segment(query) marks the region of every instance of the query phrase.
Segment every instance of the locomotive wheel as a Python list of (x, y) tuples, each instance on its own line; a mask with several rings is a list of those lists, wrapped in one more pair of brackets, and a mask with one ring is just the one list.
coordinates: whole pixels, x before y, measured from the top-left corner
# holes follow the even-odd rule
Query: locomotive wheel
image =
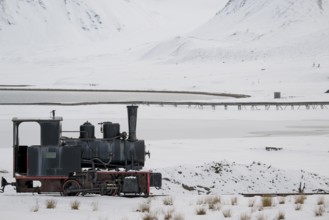
[(112, 196), (119, 196), (120, 194), (120, 186), (118, 185), (116, 186), (119, 188), (110, 190), (107, 192), (107, 195)]
[[(110, 182), (103, 183), (105, 184), (104, 189), (106, 189), (102, 191), (101, 194), (111, 196), (116, 196), (120, 194), (120, 185), (115, 183), (115, 182), (110, 181)], [(109, 185), (112, 189), (108, 189)]]
[(75, 180), (70, 179), (66, 181), (65, 181), (62, 187), (63, 191), (63, 195), (66, 196), (77, 196), (81, 193), (78, 191), (81, 187), (81, 186), (79, 182)]

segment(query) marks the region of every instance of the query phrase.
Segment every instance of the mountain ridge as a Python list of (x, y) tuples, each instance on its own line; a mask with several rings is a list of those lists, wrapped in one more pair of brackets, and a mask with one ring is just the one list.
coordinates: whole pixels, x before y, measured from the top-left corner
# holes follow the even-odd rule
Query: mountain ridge
[(157, 15), (150, 10), (146, 9), (141, 3), (127, 0), (122, 0), (116, 1), (112, 0), (95, 2), (88, 0), (73, 0), (55, 1), (33, 0), (0, 0), (0, 40), (8, 40), (14, 43), (24, 42), (25, 43), (52, 43), (57, 42), (62, 43), (67, 41), (70, 42), (90, 40), (95, 40), (97, 41), (107, 39), (123, 33), (129, 34), (150, 28), (156, 25)]
[(299, 56), (306, 57), (310, 57), (328, 55), (329, 45), (328, 39), (329, 29), (328, 21), (329, 19), (329, 7), (328, 2), (316, 0), (300, 0), (296, 1), (288, 0), (279, 0), (275, 1), (265, 0), (254, 1), (246, 0), (230, 0), (216, 15), (205, 24), (188, 34), (157, 45), (145, 54), (144, 59), (155, 59), (161, 62), (186, 62), (225, 61), (229, 60), (240, 61), (264, 59), (281, 59), (294, 58)]

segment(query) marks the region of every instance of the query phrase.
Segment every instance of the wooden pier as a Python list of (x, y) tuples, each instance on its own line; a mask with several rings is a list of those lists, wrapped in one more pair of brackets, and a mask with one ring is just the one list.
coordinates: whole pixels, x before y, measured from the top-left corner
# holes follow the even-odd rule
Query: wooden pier
[(0, 105), (43, 105), (66, 106), (93, 105), (144, 105), (149, 106), (153, 105), (164, 106), (173, 106), (177, 107), (179, 106), (191, 108), (197, 108), (202, 109), (206, 107), (210, 107), (215, 110), (215, 109), (234, 110), (234, 109), (239, 110), (279, 110), (329, 110), (329, 101), (321, 102), (281, 102), (219, 102), (172, 102), (150, 101), (114, 101), (112, 102), (72, 102), (68, 103), (50, 102), (24, 103), (0, 103)]

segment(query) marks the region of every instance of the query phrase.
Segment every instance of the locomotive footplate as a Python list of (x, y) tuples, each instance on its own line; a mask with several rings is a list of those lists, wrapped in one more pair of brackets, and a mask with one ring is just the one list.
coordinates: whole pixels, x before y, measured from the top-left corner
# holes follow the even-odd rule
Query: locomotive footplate
[(57, 192), (61, 193), (62, 191), (62, 187), (63, 183), (69, 178), (66, 176), (17, 176), (15, 177), (16, 181), (15, 185), (17, 193), (18, 192), (24, 193), (28, 192), (35, 193), (50, 193)]
[(128, 171), (129, 172), (106, 171), (102, 172), (98, 171), (85, 171), (83, 172), (78, 172), (69, 177), (63, 176), (15, 176), (16, 182), (14, 183), (7, 183), (5, 179), (2, 180), (3, 189), (7, 185), (11, 185), (16, 187), (17, 192), (44, 193), (60, 193), (65, 196), (75, 196), (89, 194), (96, 194), (113, 196), (136, 195), (142, 195), (146, 197), (150, 195), (150, 187), (161, 188), (161, 173), (154, 173), (146, 171), (145, 172), (141, 171), (136, 172)]

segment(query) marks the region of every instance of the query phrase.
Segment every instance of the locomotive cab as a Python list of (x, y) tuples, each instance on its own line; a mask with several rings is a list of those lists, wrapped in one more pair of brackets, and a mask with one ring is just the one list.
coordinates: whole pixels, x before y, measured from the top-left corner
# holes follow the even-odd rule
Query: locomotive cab
[[(80, 157), (75, 157), (81, 153), (81, 150), (79, 146), (60, 146), (61, 126), (62, 117), (54, 117), (50, 119), (23, 119), (13, 118), (13, 175), (16, 180), (15, 186), (17, 192), (57, 192), (62, 190), (62, 184), (67, 178), (68, 174), (80, 171), (81, 169), (81, 161)], [(34, 145), (28, 146), (19, 144), (19, 126), (23, 123), (37, 123), (40, 127), (40, 145)], [(50, 178), (53, 181), (49, 181)]]
[(14, 175), (26, 175), (27, 173), (28, 164), (27, 164), (29, 160), (27, 159), (28, 155), (28, 146), (24, 145), (20, 145), (19, 140), (19, 126), (23, 123), (31, 122), (30, 123), (37, 122), (40, 126), (40, 138), (41, 136), (40, 144), (41, 146), (54, 145), (58, 145), (60, 136), (61, 128), (61, 124), (62, 118), (58, 118), (48, 119), (22, 119), (14, 118), (12, 119), (13, 123), (13, 137), (14, 159), (14, 169), (13, 171)]

